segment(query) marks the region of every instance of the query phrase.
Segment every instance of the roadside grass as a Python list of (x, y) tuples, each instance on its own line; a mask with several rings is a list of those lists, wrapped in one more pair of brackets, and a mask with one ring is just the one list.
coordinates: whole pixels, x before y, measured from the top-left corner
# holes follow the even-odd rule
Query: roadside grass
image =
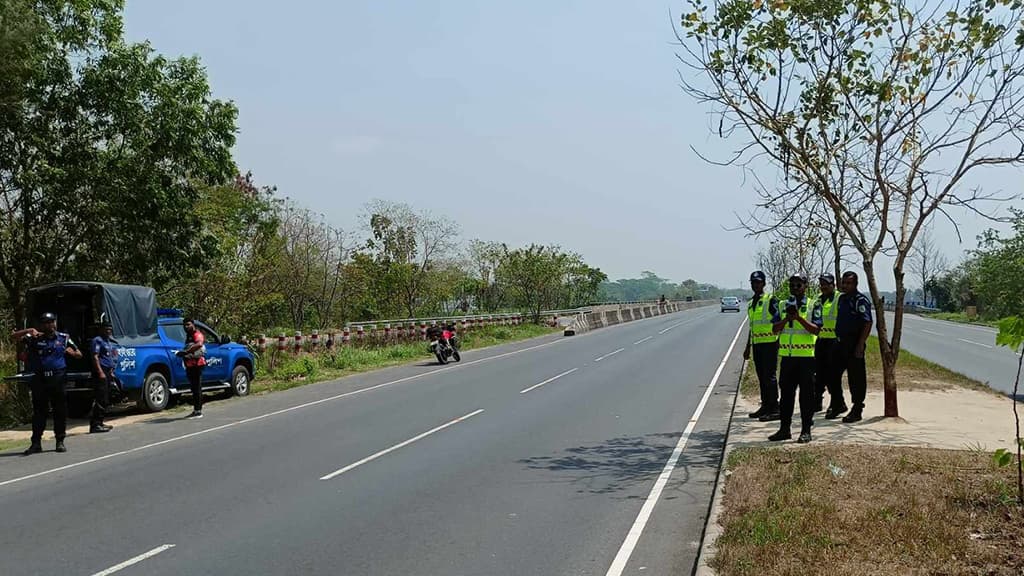
[[(915, 355), (905, 350), (901, 350), (896, 370), (899, 390), (930, 390), (937, 391), (958, 388), (966, 388), (995, 394), (999, 393), (985, 384)], [(865, 360), (869, 390), (881, 390), (883, 383), (881, 357), (876, 336), (870, 336), (866, 348)], [(748, 398), (756, 398), (759, 394), (759, 388), (753, 366), (750, 361), (741, 383), (741, 394)]]
[(766, 576), (827, 573), (831, 576), (929, 574), (963, 574), (1018, 575), (1024, 572), (1024, 511), (1015, 504), (1015, 477), (1010, 468), (994, 468), (989, 454), (978, 451), (953, 451), (913, 448), (831, 445), (800, 448), (737, 448), (728, 455), (720, 534), (710, 566), (723, 576)]
[[(261, 367), (253, 384), (253, 393), (263, 393), (288, 389), (313, 383), (336, 379), (349, 375), (403, 364), (419, 360), (432, 360), (433, 356), (428, 352), (426, 342), (416, 342), (377, 347), (339, 347), (329, 352), (305, 353), (296, 356), (290, 355), (278, 361), (272, 369)], [(461, 350), (465, 351), (552, 334), (558, 330), (544, 325), (524, 324), (517, 326), (498, 326), (481, 328), (462, 335)]]
[(998, 320), (993, 320), (983, 319), (979, 317), (969, 317), (962, 312), (958, 313), (939, 312), (937, 313), (931, 313), (923, 314), (924, 317), (940, 320), (966, 324), (971, 324), (991, 327), (995, 328), (998, 327)]

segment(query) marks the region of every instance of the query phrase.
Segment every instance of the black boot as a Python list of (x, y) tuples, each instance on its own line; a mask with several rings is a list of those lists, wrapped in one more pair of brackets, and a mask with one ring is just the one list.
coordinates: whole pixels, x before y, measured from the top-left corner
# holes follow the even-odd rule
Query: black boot
[(846, 416), (841, 420), (845, 423), (854, 423), (862, 420), (862, 409), (858, 407), (854, 407), (847, 416)]
[(42, 448), (40, 443), (33, 442), (22, 454), (24, 456), (28, 456), (33, 454), (42, 453)]
[(844, 404), (837, 406), (829, 407), (824, 417), (829, 420), (839, 418), (839, 416), (847, 411), (848, 407)]
[(748, 417), (754, 419), (760, 418), (765, 412), (763, 407), (764, 406), (760, 407), (755, 411), (748, 414)]
[(800, 444), (811, 442), (812, 438), (810, 430), (808, 430), (801, 433), (797, 439), (797, 443), (802, 443)]
[(57, 440), (56, 445), (55, 451), (59, 453), (63, 453), (67, 452), (67, 448), (65, 446), (63, 439), (59, 440)]
[(779, 431), (772, 435), (768, 439), (769, 441), (774, 442), (782, 441), (791, 439), (791, 432), (787, 429), (780, 429)]
[(112, 430), (112, 426), (107, 425), (100, 423), (91, 426), (89, 432), (90, 434), (97, 433), (103, 433), (108, 432)]

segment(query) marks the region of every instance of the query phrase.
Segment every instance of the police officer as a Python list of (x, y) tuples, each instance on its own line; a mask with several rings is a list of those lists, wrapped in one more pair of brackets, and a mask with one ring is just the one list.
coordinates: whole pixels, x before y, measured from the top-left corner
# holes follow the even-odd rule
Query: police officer
[[(843, 293), (840, 297), (836, 328), (838, 340), (837, 371), (837, 385), (841, 397), (841, 381), (843, 371), (847, 371), (853, 409), (841, 420), (846, 423), (853, 423), (861, 420), (867, 388), (865, 358), (866, 343), (873, 325), (871, 301), (863, 294), (858, 291), (858, 276), (853, 270), (843, 273), (841, 285)], [(839, 415), (833, 413), (833, 418)]]
[(16, 331), (12, 334), (15, 341), (24, 340), (27, 349), (28, 359), (28, 368), (33, 374), (31, 385), (31, 394), (33, 410), (31, 443), (29, 448), (22, 452), (25, 456), (42, 452), (41, 441), (45, 429), (49, 411), (52, 406), (54, 417), (54, 431), (56, 442), (56, 452), (67, 452), (65, 445), (67, 408), (65, 392), (66, 356), (78, 359), (83, 358), (81, 353), (69, 335), (56, 330), (56, 316), (51, 313), (44, 313), (39, 319), (40, 329), (32, 328)]
[(799, 389), (801, 424), (801, 432), (797, 442), (804, 443), (811, 441), (811, 430), (816, 400), (814, 385), (815, 361), (815, 348), (817, 337), (823, 324), (821, 303), (806, 296), (807, 278), (798, 274), (792, 276), (789, 281), (791, 297), (785, 304), (785, 316), (773, 326), (774, 333), (779, 334), (779, 353), (781, 360), (779, 383), (781, 389), (780, 430), (768, 438), (771, 442), (791, 439), (791, 425), (797, 391)]
[(836, 351), (836, 325), (838, 310), (838, 296), (834, 275), (826, 273), (819, 275), (820, 301), (823, 323), (815, 344), (815, 374), (816, 412), (821, 411), (823, 407), (824, 393), (828, 391), (830, 398), (829, 407), (825, 414), (826, 419), (833, 419), (847, 410), (843, 396), (842, 389), (838, 381), (838, 372), (834, 355)]
[(753, 294), (748, 305), (749, 336), (742, 358), (749, 361), (752, 352), (755, 369), (760, 387), (760, 408), (748, 416), (752, 418), (757, 418), (763, 421), (779, 420), (778, 386), (776, 378), (776, 372), (778, 361), (778, 337), (773, 331), (773, 324), (781, 320), (778, 300), (773, 296), (766, 296), (764, 292), (766, 277), (763, 271), (755, 271), (750, 276), (750, 284)]
[(109, 396), (110, 386), (114, 385), (114, 374), (117, 353), (116, 348), (117, 342), (112, 338), (113, 330), (110, 322), (103, 322), (100, 326), (101, 333), (92, 340), (93, 363), (92, 367), (93, 375), (94, 399), (90, 422), (90, 433), (100, 433), (109, 432), (113, 427), (104, 424), (103, 420), (109, 405)]

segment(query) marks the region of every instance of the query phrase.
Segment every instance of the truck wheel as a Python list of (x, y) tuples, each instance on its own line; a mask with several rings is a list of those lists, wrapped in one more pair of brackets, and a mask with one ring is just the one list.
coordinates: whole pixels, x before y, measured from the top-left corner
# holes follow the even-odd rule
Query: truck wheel
[(245, 396), (250, 393), (251, 383), (251, 377), (248, 370), (245, 366), (239, 365), (234, 368), (230, 383), (230, 390), (232, 395), (237, 396)]
[(161, 372), (151, 372), (146, 376), (137, 404), (140, 409), (150, 412), (158, 412), (164, 410), (168, 405), (170, 398), (170, 392), (168, 383), (166, 378)]

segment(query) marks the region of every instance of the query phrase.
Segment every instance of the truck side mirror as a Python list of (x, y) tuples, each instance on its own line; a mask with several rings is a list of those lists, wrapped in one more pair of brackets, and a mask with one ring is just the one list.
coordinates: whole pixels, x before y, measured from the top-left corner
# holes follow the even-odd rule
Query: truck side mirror
[(220, 344), (227, 344), (231, 342), (231, 337), (227, 335), (223, 335), (220, 340)]

